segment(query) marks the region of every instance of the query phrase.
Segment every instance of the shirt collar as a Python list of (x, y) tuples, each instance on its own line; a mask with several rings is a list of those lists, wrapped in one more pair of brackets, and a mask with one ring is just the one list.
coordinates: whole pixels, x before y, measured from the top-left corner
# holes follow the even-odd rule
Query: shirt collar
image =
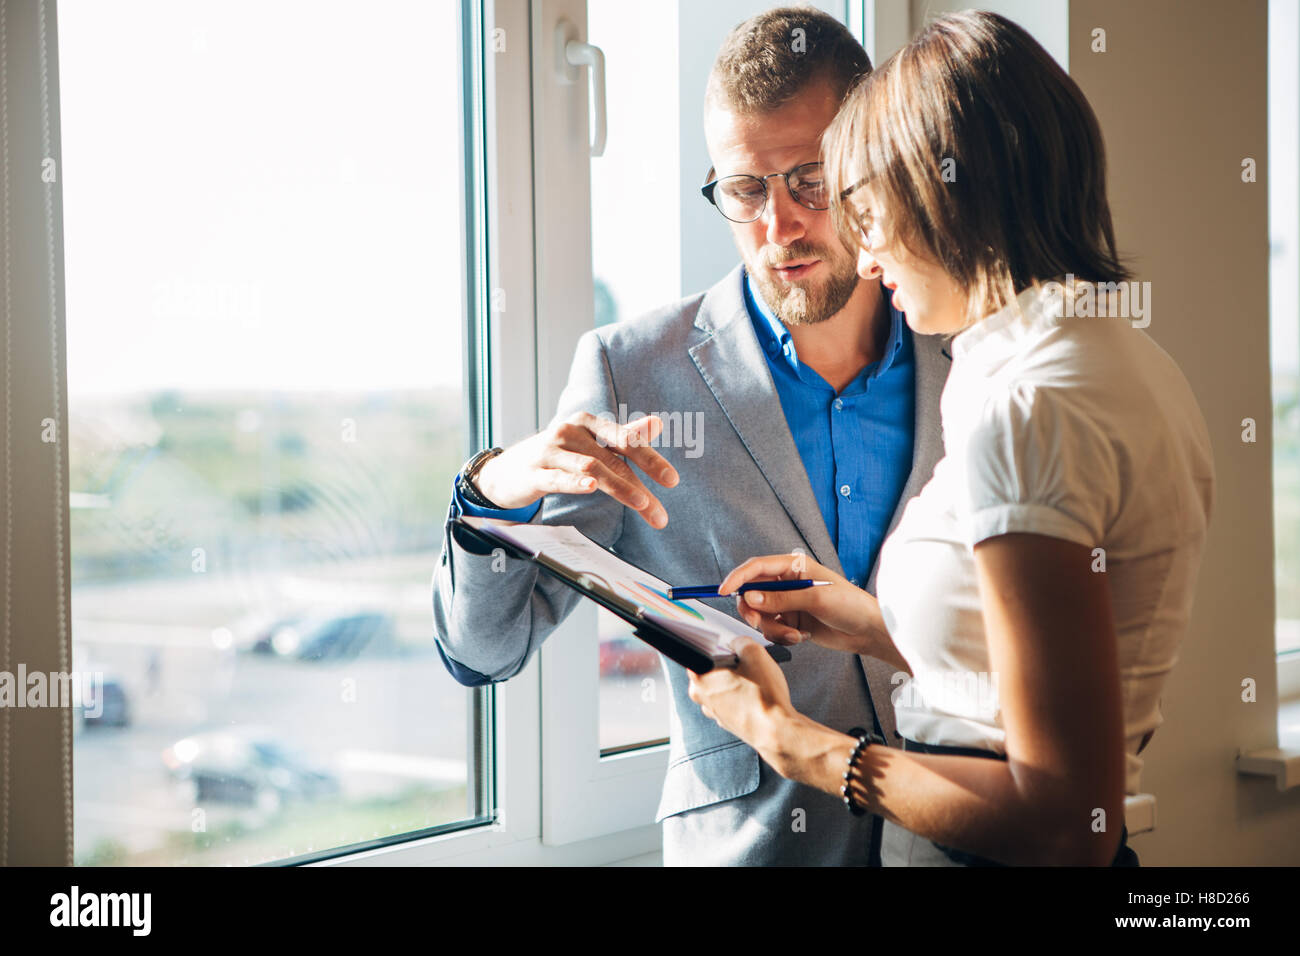
[(759, 343), (769, 355), (784, 354), (789, 358), (795, 350), (789, 331), (784, 324), (767, 305), (754, 285), (752, 278), (746, 270), (744, 281), (744, 295), (745, 303), (759, 336)]
[(950, 351), (955, 361), (976, 352), (981, 356), (998, 358), (1016, 351), (1022, 338), (1030, 332), (1061, 321), (1063, 314), (1062, 284), (1058, 282), (1034, 283), (1024, 289), (1008, 304), (957, 335), (950, 341)]
[[(746, 270), (744, 282), (744, 299), (759, 338), (760, 346), (771, 356), (782, 355), (791, 368), (799, 372), (799, 363), (796, 350), (788, 329), (766, 303)], [(903, 334), (904, 320), (901, 312), (892, 307), (892, 292), (882, 285), (882, 292), (886, 295), (890, 310), (890, 331), (882, 358), (869, 366), (872, 376), (882, 375), (894, 364), (904, 343)]]

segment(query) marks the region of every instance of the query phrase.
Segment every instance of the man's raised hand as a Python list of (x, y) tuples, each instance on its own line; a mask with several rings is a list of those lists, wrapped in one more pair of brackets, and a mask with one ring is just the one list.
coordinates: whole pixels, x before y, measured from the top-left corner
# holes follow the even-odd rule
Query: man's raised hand
[(510, 447), (484, 465), (474, 481), (483, 496), (505, 509), (527, 507), (548, 493), (583, 494), (601, 491), (636, 512), (654, 528), (663, 528), (668, 523), (665, 508), (631, 469), (629, 461), (663, 487), (674, 487), (680, 479), (674, 468), (649, 445), (661, 432), (664, 424), (658, 416), (646, 416), (623, 424), (585, 412), (580, 412)]

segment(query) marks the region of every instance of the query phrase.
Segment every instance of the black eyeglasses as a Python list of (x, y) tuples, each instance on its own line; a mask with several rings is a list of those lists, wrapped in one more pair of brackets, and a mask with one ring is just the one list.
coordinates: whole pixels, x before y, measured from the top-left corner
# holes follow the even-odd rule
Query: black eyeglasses
[(783, 178), (793, 200), (807, 208), (817, 211), (824, 211), (830, 207), (820, 161), (801, 165), (783, 173), (773, 173), (763, 177), (743, 174), (714, 179), (715, 171), (710, 168), (706, 183), (701, 189), (702, 195), (719, 210), (722, 215), (733, 222), (746, 223), (757, 220), (763, 213), (769, 197), (766, 180), (775, 177)]
[[(850, 205), (850, 214), (857, 223), (863, 247), (869, 251), (873, 251), (884, 241), (878, 223), (873, 212), (869, 211), (865, 213), (854, 211)], [(840, 202), (846, 202), (851, 194), (867, 184), (867, 179), (862, 179), (842, 190), (840, 194)]]

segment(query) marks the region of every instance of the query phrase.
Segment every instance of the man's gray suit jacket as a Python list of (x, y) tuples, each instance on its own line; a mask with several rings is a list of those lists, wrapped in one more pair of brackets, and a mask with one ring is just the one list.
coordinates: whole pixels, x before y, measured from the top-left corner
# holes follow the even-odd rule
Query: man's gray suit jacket
[[(841, 575), (843, 571), (789, 427), (743, 299), (744, 270), (738, 266), (713, 288), (641, 318), (594, 329), (581, 336), (554, 421), (581, 411), (613, 417), (676, 411), (701, 426), (688, 442), (664, 443), (656, 449), (679, 471), (679, 485), (668, 490), (644, 478), (666, 508), (669, 524), (659, 531), (605, 494), (547, 496), (533, 522), (570, 525), (668, 582), (715, 582), (750, 556), (803, 551)], [(672, 702), (668, 768), (656, 819), (664, 823), (664, 865), (869, 865), (875, 818), (851, 816), (838, 798), (778, 776), (749, 746), (705, 717), (688, 696), (685, 669), (664, 659)], [(492, 570), (493, 557), (470, 552), (449, 535), (434, 577), (433, 614), (438, 647), (457, 681), (470, 685), (506, 680), (518, 672), (582, 597), (529, 562), (509, 560), (505, 572)], [(891, 700), (894, 668), (876, 659), (832, 651), (809, 643), (791, 648), (793, 659), (782, 665), (795, 707), (811, 718), (840, 731), (878, 726), (891, 746), (899, 746)], [(888, 528), (892, 533), (907, 503), (928, 481), (943, 450), (938, 403), (951, 365), (941, 337), (914, 335), (915, 434), (912, 470)], [(877, 568), (873, 567), (865, 589), (874, 594)], [(732, 602), (712, 602), (733, 615)]]

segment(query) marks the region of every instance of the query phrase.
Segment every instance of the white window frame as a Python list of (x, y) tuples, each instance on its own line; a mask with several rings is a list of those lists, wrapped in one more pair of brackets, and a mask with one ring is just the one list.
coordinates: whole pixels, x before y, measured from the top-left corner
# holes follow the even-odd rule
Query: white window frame
[[(590, 79), (583, 69), (577, 83), (563, 84), (558, 77), (555, 36), (561, 20), (572, 24), (579, 40), (587, 40), (587, 0), (537, 0), (533, 4), (533, 160), (537, 338), (537, 393), (541, 425), (550, 418), (565, 384), (578, 338), (594, 326), (591, 223), (589, 100)], [(654, 818), (667, 766), (667, 748), (662, 745), (601, 758), (599, 739), (598, 619), (596, 606), (583, 601), (541, 648), (542, 836), (546, 845), (561, 846), (638, 827), (654, 827)]]

